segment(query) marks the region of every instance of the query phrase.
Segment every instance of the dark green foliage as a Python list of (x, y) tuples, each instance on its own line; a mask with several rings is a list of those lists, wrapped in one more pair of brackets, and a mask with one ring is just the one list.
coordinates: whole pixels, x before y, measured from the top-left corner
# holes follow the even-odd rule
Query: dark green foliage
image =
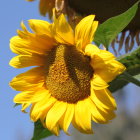
[(125, 12), (124, 13), (117, 16), (111, 18), (105, 21), (104, 23), (100, 24), (95, 34), (94, 41), (98, 46), (101, 44), (103, 44), (108, 50), (108, 48), (110, 44), (123, 29), (129, 24), (136, 14), (138, 7), (139, 1), (135, 4)]
[(34, 123), (34, 131), (33, 138), (30, 140), (41, 140), (42, 139), (50, 136), (53, 135), (48, 129), (44, 128), (40, 121), (38, 121)]

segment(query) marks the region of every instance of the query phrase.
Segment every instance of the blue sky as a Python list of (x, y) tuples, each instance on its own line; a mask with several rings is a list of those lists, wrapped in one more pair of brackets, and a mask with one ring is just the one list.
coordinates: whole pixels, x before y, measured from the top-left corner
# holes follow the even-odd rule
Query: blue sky
[[(18, 74), (25, 71), (25, 69), (15, 69), (11, 67), (8, 65), (9, 61), (15, 54), (12, 53), (9, 48), (9, 41), (12, 36), (16, 35), (16, 30), (21, 28), (20, 27), (20, 23), (21, 21), (25, 21), (25, 22), (29, 19), (42, 19), (47, 20), (47, 18), (45, 17), (41, 17), (38, 11), (38, 1), (30, 3), (25, 1), (26, 0), (1, 0), (0, 11), (0, 86), (1, 84), (0, 91), (0, 139), (7, 140), (30, 140), (28, 139), (32, 136), (33, 128), (33, 124), (30, 120), (28, 114), (23, 114), (25, 113), (20, 112), (20, 107), (13, 108), (14, 103), (13, 102), (13, 98), (18, 92), (15, 91), (10, 88), (8, 84), (11, 79)], [(129, 90), (129, 92), (126, 88), (128, 94), (127, 95), (127, 100), (126, 104), (128, 104), (128, 108), (130, 108), (130, 110), (133, 110), (135, 103), (133, 106), (131, 103), (132, 101), (132, 104), (136, 96), (137, 98), (139, 93), (140, 88), (137, 87), (133, 85), (128, 86)]]
[(21, 28), (20, 27), (20, 23), (23, 19), (23, 21), (27, 21), (29, 19), (34, 19), (32, 18), (38, 19), (42, 19), (44, 18), (39, 15), (38, 8), (38, 1), (30, 3), (24, 0), (2, 0), (0, 6), (0, 43), (1, 41), (0, 50), (0, 57), (1, 55), (0, 62), (0, 67), (1, 65), (0, 72), (0, 86), (1, 84), (0, 93), (0, 111), (1, 109), (0, 116), (0, 139), (7, 140), (28, 140), (28, 138), (32, 135), (33, 127), (33, 123), (30, 122), (29, 115), (20, 112), (20, 107), (14, 108), (13, 107), (14, 103), (13, 102), (13, 98), (16, 94), (17, 92), (11, 89), (8, 85), (9, 82), (13, 77), (22, 72), (26, 70), (24, 69), (15, 69), (11, 67), (8, 65), (9, 61), (15, 54), (12, 53), (9, 48), (9, 41), (12, 36), (16, 35), (16, 30)]

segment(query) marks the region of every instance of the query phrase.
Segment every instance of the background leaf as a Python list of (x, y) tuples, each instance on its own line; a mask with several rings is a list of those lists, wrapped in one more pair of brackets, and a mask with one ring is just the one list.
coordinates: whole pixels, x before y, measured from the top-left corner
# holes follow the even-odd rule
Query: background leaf
[(38, 121), (34, 123), (34, 131), (33, 138), (30, 140), (41, 140), (42, 139), (50, 136), (53, 135), (49, 130), (43, 127), (42, 123), (38, 120)]
[(117, 16), (111, 18), (107, 20), (103, 23), (99, 25), (95, 34), (94, 41), (98, 46), (101, 44), (103, 44), (108, 50), (108, 48), (110, 44), (123, 29), (128, 25), (135, 15), (137, 11), (138, 7), (138, 5), (140, 1), (139, 1), (136, 3), (130, 8), (125, 12), (124, 13)]

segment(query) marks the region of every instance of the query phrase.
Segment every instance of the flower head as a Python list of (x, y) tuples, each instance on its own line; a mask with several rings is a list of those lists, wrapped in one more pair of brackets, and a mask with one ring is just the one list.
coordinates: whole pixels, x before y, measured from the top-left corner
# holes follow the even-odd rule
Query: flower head
[(28, 31), (23, 23), (21, 25), (22, 31), (18, 30), (18, 36), (13, 37), (10, 42), (11, 50), (18, 55), (11, 59), (10, 65), (16, 68), (20, 68), (32, 66), (37, 66), (26, 72), (18, 75), (9, 84), (16, 90), (21, 91), (21, 93), (17, 94), (14, 99), (14, 103), (22, 103), (22, 110), (25, 110), (31, 103), (30, 117), (34, 122), (40, 119), (44, 126), (57, 135), (59, 134), (59, 128), (62, 128), (67, 134), (70, 123), (72, 123), (74, 127), (78, 129), (80, 132), (89, 134), (93, 132), (91, 126), (91, 120), (97, 123), (107, 123), (116, 116), (114, 112), (116, 108), (116, 104), (115, 100), (107, 88), (108, 84), (107, 83), (114, 79), (117, 75), (122, 73), (126, 68), (120, 63), (116, 61), (114, 55), (107, 51), (101, 50), (91, 43), (95, 32), (97, 28), (98, 22), (94, 20), (95, 15), (90, 15), (81, 20), (74, 30), (71, 27), (66, 20), (63, 14), (62, 14), (51, 24), (46, 21), (38, 20), (29, 20), (29, 25), (33, 32), (33, 33)]

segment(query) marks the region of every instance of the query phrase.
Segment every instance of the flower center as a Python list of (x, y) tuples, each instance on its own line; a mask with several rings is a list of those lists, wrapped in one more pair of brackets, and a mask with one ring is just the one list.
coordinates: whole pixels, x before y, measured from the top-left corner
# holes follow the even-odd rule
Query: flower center
[(90, 79), (92, 78), (93, 74), (93, 70), (91, 66), (90, 65), (90, 59), (86, 56), (80, 52), (76, 50), (76, 48), (72, 46), (60, 45), (50, 51), (47, 56), (46, 71), (46, 86), (52, 96), (61, 101), (69, 102), (70, 103), (74, 103), (87, 97), (90, 95)]

